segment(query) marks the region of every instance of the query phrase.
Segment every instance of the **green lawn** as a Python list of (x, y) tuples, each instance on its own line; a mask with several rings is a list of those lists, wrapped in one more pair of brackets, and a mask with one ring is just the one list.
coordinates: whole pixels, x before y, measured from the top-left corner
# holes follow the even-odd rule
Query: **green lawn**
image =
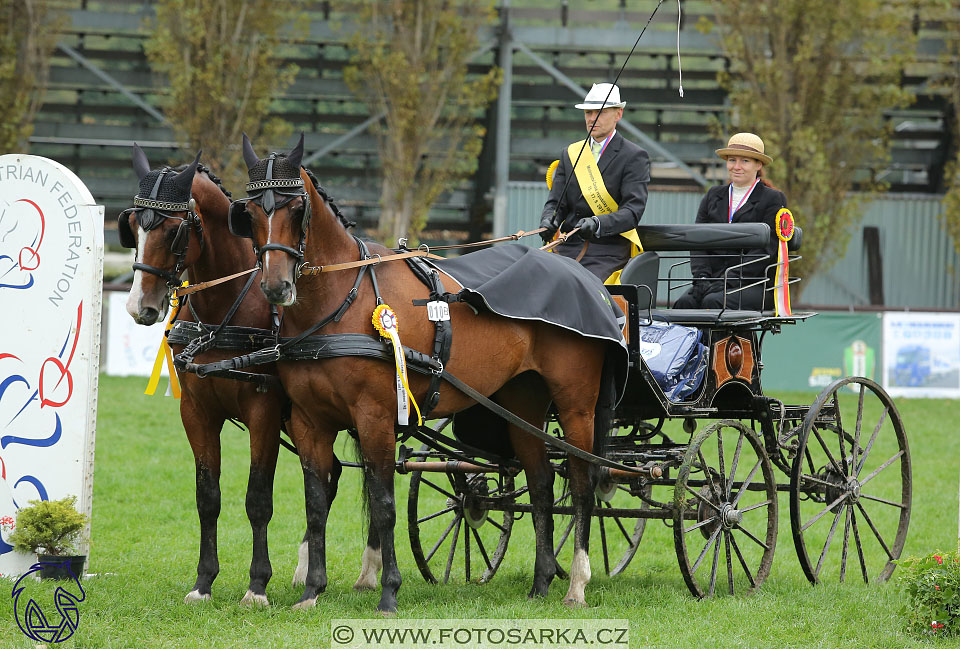
[[(229, 424), (223, 431), (224, 465), (219, 539), (221, 572), (213, 588), (214, 601), (189, 607), (181, 602), (194, 583), (199, 533), (195, 513), (193, 464), (174, 399), (142, 396), (144, 380), (101, 377), (97, 439), (90, 571), (99, 575), (86, 580), (79, 629), (65, 647), (284, 647), (329, 647), (331, 618), (374, 618), (378, 594), (353, 592), (364, 542), (357, 471), (346, 469), (328, 529), (329, 588), (312, 611), (291, 611), (301, 592), (290, 584), (304, 523), (301, 475), (296, 457), (281, 450), (270, 543), (274, 577), (268, 588), (271, 608), (250, 610), (237, 605), (246, 589), (250, 554), (250, 532), (243, 507), (248, 465), (246, 434)], [(622, 576), (607, 578), (594, 543), (592, 581), (586, 592), (590, 608), (570, 611), (561, 602), (567, 582), (556, 580), (546, 601), (526, 600), (532, 577), (533, 535), (528, 515), (515, 523), (504, 563), (490, 584), (427, 585), (419, 574), (408, 544), (406, 518), (408, 476), (397, 476), (397, 543), (402, 576), (399, 618), (629, 618), (632, 647), (905, 647), (925, 644), (906, 635), (898, 611), (903, 602), (895, 578), (889, 584), (863, 586), (854, 567), (847, 583), (810, 587), (798, 565), (790, 532), (788, 502), (781, 496), (779, 538), (772, 574), (757, 594), (695, 601), (679, 573), (671, 530), (658, 521), (650, 521), (635, 558)], [(954, 401), (901, 399), (897, 403), (906, 425), (913, 461), (913, 508), (905, 555), (955, 548), (957, 528), (957, 486), (960, 445), (953, 419)], [(0, 596), (0, 647), (34, 647), (14, 625), (11, 599)], [(811, 402), (815, 395), (787, 395), (787, 402)], [(346, 442), (339, 443), (338, 456), (351, 457)]]

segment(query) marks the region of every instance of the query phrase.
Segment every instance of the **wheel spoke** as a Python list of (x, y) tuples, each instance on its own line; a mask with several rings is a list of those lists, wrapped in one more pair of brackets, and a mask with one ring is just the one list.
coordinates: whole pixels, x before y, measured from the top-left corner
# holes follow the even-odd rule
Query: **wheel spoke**
[(851, 523), (852, 507), (845, 507), (847, 514), (845, 522), (844, 531), (843, 544), (841, 556), (840, 581), (842, 585), (845, 581), (845, 577), (847, 561), (849, 550), (849, 538)]
[(836, 486), (836, 485), (820, 478), (816, 476), (808, 474), (801, 474), (800, 479), (802, 481), (818, 484), (825, 487), (832, 488)]
[(719, 526), (717, 528), (709, 538), (706, 544), (691, 569), (691, 575), (696, 572), (711, 546), (716, 541), (721, 529)]
[(748, 490), (748, 488), (757, 472), (760, 469), (762, 460), (760, 458), (751, 470), (743, 482), (739, 491), (735, 499), (733, 500), (732, 504), (735, 508), (742, 497)]
[(702, 527), (718, 521), (718, 517), (715, 516), (708, 519), (699, 522), (688, 528), (683, 529), (685, 534), (698, 529)]
[(869, 500), (885, 504), (902, 509), (906, 508), (906, 504), (892, 501), (878, 497), (865, 494), (861, 494), (860, 498)]
[(684, 488), (688, 491), (698, 499), (702, 502), (706, 504), (713, 509), (718, 513), (722, 513), (721, 512), (720, 508), (697, 491), (695, 491), (685, 483)]
[(701, 450), (698, 450), (698, 455), (704, 472), (710, 485), (711, 490), (715, 498), (719, 501), (723, 501), (722, 492), (718, 488), (714, 480), (712, 473), (708, 464), (705, 460)]
[[(506, 533), (507, 529), (503, 526), (488, 516), (485, 522), (490, 524), (499, 529), (502, 533)], [(511, 515), (509, 512), (505, 515)]]
[(610, 572), (606, 532), (604, 518), (600, 517), (598, 522), (600, 527), (601, 543), (604, 564), (605, 574), (609, 575)]
[(728, 581), (729, 594), (734, 596), (734, 584), (733, 569), (731, 547), (730, 540), (731, 534), (729, 530), (724, 532), (725, 555)]
[(442, 515), (450, 512), (454, 510), (456, 506), (449, 506), (435, 513), (426, 516), (422, 518), (417, 519), (417, 524), (421, 524), (434, 518), (438, 517)]
[(718, 538), (718, 541), (714, 544), (714, 548), (709, 585), (709, 589), (708, 593), (711, 597), (715, 594), (715, 590), (718, 570), (719, 556), (721, 545)]
[[(630, 535), (625, 528), (622, 523), (620, 517), (611, 517), (619, 529), (622, 535), (627, 542), (632, 544), (632, 539)], [(608, 503), (604, 503), (608, 509), (613, 507)], [(600, 520), (602, 521), (604, 517), (601, 517)]]
[(885, 407), (875, 428), (867, 445), (864, 449), (860, 459), (860, 463), (856, 466), (856, 477), (861, 472), (874, 443), (886, 419), (889, 409)]
[(762, 507), (768, 506), (772, 504), (772, 500), (769, 499), (738, 510), (742, 513), (748, 512)]
[(844, 510), (842, 506), (837, 512), (826, 539), (816, 567), (814, 574), (819, 576), (830, 545), (838, 524), (840, 517)]
[(731, 543), (741, 565), (751, 585), (751, 588), (756, 588), (756, 582), (743, 556), (735, 537), (731, 533)]
[(422, 477), (420, 481), (430, 486), (435, 490), (445, 496), (454, 500), (459, 500), (455, 495), (440, 487), (426, 478)]
[[(726, 475), (723, 444), (722, 437), (722, 426), (716, 428), (718, 453), (719, 473), (720, 479), (725, 481)], [(723, 501), (728, 501), (730, 496), (728, 484), (721, 484), (722, 498)], [(717, 546), (719, 549), (719, 542)]]
[(861, 487), (870, 481), (878, 474), (904, 455), (904, 451), (902, 450), (878, 467), (860, 482)]
[(462, 517), (458, 517), (456, 528), (453, 535), (446, 565), (443, 583), (449, 583), (449, 579), (455, 554), (457, 544), (461, 525)]
[(470, 532), (471, 528), (469, 524), (464, 527), (464, 534), (465, 552), (464, 559), (466, 583), (470, 583), (471, 569), (470, 537)]
[(448, 526), (426, 557), (426, 561), (429, 562), (442, 544), (453, 528), (458, 524), (461, 518), (458, 514)]
[[(823, 439), (818, 428), (815, 425), (811, 430), (819, 442), (821, 447), (824, 451), (829, 461), (837, 472), (842, 475), (846, 475), (841, 467), (834, 458)], [(839, 434), (842, 439), (843, 434), (842, 428), (841, 426)]]
[(559, 555), (574, 525), (574, 521), (572, 517), (564, 532), (556, 548), (554, 553), (555, 557)]
[[(731, 466), (728, 483), (732, 490), (732, 486), (735, 476), (739, 460), (741, 454), (743, 441), (745, 436), (743, 431), (741, 429), (738, 439), (737, 444)], [(727, 493), (727, 498), (730, 498), (731, 494)]]
[(870, 528), (890, 560), (895, 558), (882, 537), (866, 510), (861, 503), (857, 502), (857, 506), (864, 518)]
[(863, 551), (862, 544), (859, 533), (855, 513), (852, 514), (852, 523), (853, 531), (863, 578), (865, 583), (869, 583), (868, 573)]
[(473, 534), (476, 544), (488, 570), (492, 570), (493, 567), (488, 556), (481, 538), (477, 530), (473, 528), (469, 528), (470, 532)]
[(743, 533), (749, 538), (762, 547), (766, 550), (770, 550), (770, 546), (766, 542), (762, 541), (754, 535), (754, 534), (744, 527), (738, 526), (736, 529), (740, 530)]
[(854, 438), (851, 456), (853, 466), (857, 467), (857, 454), (862, 426), (862, 420), (865, 391), (865, 384), (859, 383), (860, 386), (858, 400), (858, 407)]
[(813, 518), (800, 528), (801, 533), (805, 531), (848, 496), (844, 493), (828, 505)]

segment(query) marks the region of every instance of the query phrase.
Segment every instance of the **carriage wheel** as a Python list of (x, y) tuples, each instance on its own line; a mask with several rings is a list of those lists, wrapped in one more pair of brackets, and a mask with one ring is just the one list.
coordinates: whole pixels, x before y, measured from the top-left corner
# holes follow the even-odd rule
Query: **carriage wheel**
[(463, 476), (454, 476), (448, 473), (434, 473), (412, 472), (408, 497), (408, 531), (413, 555), (423, 577), (430, 583), (477, 580), (483, 584), (493, 578), (504, 557), (514, 520), (513, 513), (489, 510), (484, 505), (497, 498), (514, 491), (514, 480), (511, 476), (490, 474), (467, 474)]
[(912, 488), (910, 455), (901, 418), (891, 399), (877, 383), (862, 377), (849, 377), (833, 383), (820, 394), (805, 418), (792, 466), (790, 486), (791, 527), (801, 567), (811, 583), (819, 583), (829, 575), (844, 582), (848, 568), (859, 571), (864, 582), (886, 580), (891, 574), (904, 546), (909, 522)]
[(777, 491), (771, 464), (761, 441), (755, 433), (737, 421), (723, 420), (710, 426), (698, 434), (689, 444), (675, 484), (673, 529), (676, 550), (684, 580), (694, 596), (701, 598), (714, 595), (718, 588), (732, 594), (751, 591), (759, 587), (769, 574), (772, 565), (777, 533), (778, 506)]

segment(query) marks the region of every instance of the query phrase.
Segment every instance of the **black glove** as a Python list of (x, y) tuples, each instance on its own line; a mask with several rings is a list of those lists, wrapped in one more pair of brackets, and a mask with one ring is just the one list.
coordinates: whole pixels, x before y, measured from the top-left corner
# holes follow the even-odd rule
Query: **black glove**
[(540, 223), (540, 228), (546, 228), (539, 234), (545, 244), (551, 241), (559, 227), (552, 221), (551, 217), (548, 216), (543, 218)]
[(594, 216), (581, 219), (576, 225), (579, 229), (578, 235), (585, 240), (596, 238), (599, 228), (599, 220)]

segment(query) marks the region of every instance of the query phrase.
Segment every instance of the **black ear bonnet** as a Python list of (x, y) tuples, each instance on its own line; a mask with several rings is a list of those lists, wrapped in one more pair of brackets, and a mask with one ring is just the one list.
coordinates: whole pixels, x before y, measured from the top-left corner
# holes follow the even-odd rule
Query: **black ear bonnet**
[[(179, 171), (166, 167), (156, 170), (150, 170), (145, 154), (139, 146), (134, 143), (133, 166), (139, 178), (138, 192), (133, 201), (134, 207), (124, 211), (118, 216), (118, 232), (121, 245), (128, 248), (136, 248), (136, 241), (130, 226), (128, 216), (131, 211), (135, 212), (138, 224), (147, 232), (159, 226), (169, 213), (180, 212), (194, 212), (191, 203), (192, 184), (197, 169), (201, 153), (198, 153), (193, 163)], [(178, 239), (187, 234), (178, 232)]]
[(303, 155), (304, 137), (302, 132), (298, 144), (288, 153), (272, 153), (267, 157), (262, 159), (258, 158), (248, 137), (244, 133), (243, 140), (243, 155), (248, 168), (249, 181), (246, 185), (248, 199), (235, 202), (231, 207), (229, 222), (230, 231), (237, 236), (252, 238), (251, 216), (246, 211), (246, 202), (253, 202), (259, 205), (269, 217), (277, 208), (282, 207), (297, 197), (302, 197), (305, 203), (303, 230), (308, 226), (311, 213), (309, 194), (305, 190), (303, 181), (300, 175), (300, 164)]

